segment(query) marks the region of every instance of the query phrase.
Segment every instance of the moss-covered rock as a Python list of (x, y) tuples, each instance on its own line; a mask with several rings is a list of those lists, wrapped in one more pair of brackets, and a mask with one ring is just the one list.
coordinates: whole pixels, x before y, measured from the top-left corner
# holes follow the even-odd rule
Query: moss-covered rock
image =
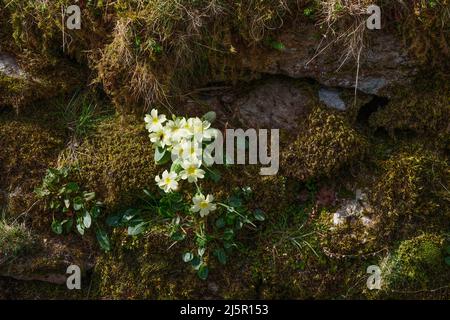
[(422, 80), (418, 80), (413, 89), (409, 88), (399, 88), (394, 96), (385, 107), (376, 112), (368, 119), (371, 126), (376, 128), (381, 127), (387, 130), (391, 136), (395, 135), (396, 131), (411, 132), (420, 135), (428, 135), (433, 141), (432, 143), (442, 148), (447, 144), (450, 136), (450, 128), (448, 125), (448, 119), (450, 119), (450, 88), (448, 79), (443, 78), (437, 79), (433, 75), (425, 74)]
[(141, 194), (143, 189), (155, 190), (155, 176), (159, 173), (156, 168), (154, 160), (154, 151), (144, 127), (144, 122), (133, 117), (116, 117), (105, 121), (99, 125), (96, 132), (84, 143), (78, 148), (76, 159), (72, 164), (78, 166), (81, 183), (88, 189), (95, 191), (98, 195), (99, 200), (103, 201), (110, 208), (124, 207), (131, 204)]
[(281, 168), (284, 174), (304, 181), (316, 177), (328, 176), (335, 173), (343, 167), (361, 159), (365, 152), (366, 144), (364, 138), (350, 126), (344, 117), (333, 111), (320, 108), (316, 108), (309, 116), (304, 125), (304, 132), (300, 134), (296, 140), (292, 142), (286, 150), (281, 152)]
[(32, 191), (39, 183), (47, 168), (55, 164), (60, 150), (64, 148), (64, 140), (62, 136), (51, 129), (43, 126), (44, 125), (28, 120), (17, 120), (2, 118), (0, 122), (0, 170), (2, 173), (0, 176), (0, 190), (7, 194), (7, 201), (3, 204), (10, 214), (18, 214), (28, 209), (34, 198)]
[(422, 290), (431, 290), (448, 284), (450, 280), (450, 267), (445, 264), (445, 246), (447, 242), (446, 238), (439, 234), (428, 234), (426, 233), (411, 239), (402, 241), (398, 247), (388, 258), (384, 263), (382, 267), (382, 272), (383, 278), (382, 282), (383, 290), (388, 292)]
[(449, 202), (448, 187), (450, 179), (447, 161), (436, 154), (426, 150), (420, 150), (413, 151), (407, 151), (398, 153), (385, 162), (385, 173), (380, 177), (378, 182), (373, 191), (374, 197), (374, 201), (383, 214), (389, 217), (396, 216), (412, 218), (427, 219), (435, 214), (443, 216), (448, 216)]
[[(40, 100), (49, 100), (59, 95), (65, 95), (72, 92), (81, 85), (82, 81), (85, 77), (82, 70), (64, 61), (59, 61), (54, 63), (35, 66), (28, 66), (31, 68), (26, 70), (21, 70), (19, 75), (8, 75), (0, 72), (0, 107), (13, 107), (18, 114), (24, 107)], [(36, 56), (24, 58), (23, 63), (35, 63)]]

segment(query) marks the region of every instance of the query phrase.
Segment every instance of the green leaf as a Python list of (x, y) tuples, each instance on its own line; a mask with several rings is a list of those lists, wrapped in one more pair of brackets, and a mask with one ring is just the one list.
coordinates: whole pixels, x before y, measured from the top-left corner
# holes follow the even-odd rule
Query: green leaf
[(234, 231), (231, 229), (226, 229), (224, 233), (223, 238), (228, 241), (233, 239), (234, 237)]
[(99, 217), (101, 211), (99, 206), (96, 205), (92, 207), (91, 212), (92, 218), (95, 219)]
[(107, 217), (106, 222), (108, 226), (113, 227), (119, 227), (121, 225), (122, 215), (123, 214), (114, 214), (116, 215), (111, 215)]
[(218, 170), (212, 169), (208, 169), (206, 173), (206, 177), (213, 181), (214, 182), (218, 183), (221, 179), (221, 174)]
[(49, 195), (50, 193), (49, 191), (43, 188), (39, 187), (34, 190), (34, 192), (38, 197), (39, 198), (43, 198)]
[(216, 224), (215, 222), (216, 227), (220, 229), (221, 228), (225, 227), (225, 224), (226, 226), (224, 219), (222, 218), (218, 218), (220, 219), (216, 220)]
[(98, 242), (101, 248), (105, 251), (110, 251), (111, 249), (109, 238), (107, 234), (104, 230), (99, 228), (98, 230), (97, 228), (96, 237)]
[(447, 246), (446, 250), (447, 254), (450, 254), (450, 246)]
[(183, 170), (183, 168), (181, 164), (177, 161), (177, 162), (172, 163), (170, 171), (172, 172), (176, 172), (177, 174)]
[(445, 258), (445, 263), (450, 266), (450, 256), (449, 256)]
[(201, 265), (197, 272), (198, 277), (202, 280), (206, 280), (208, 276), (209, 272), (209, 270), (207, 266), (205, 265)]
[(76, 226), (77, 228), (77, 232), (78, 230), (79, 234), (83, 236), (85, 232), (84, 227), (84, 223), (83, 225), (81, 221), (81, 224), (80, 221), (78, 221)]
[(145, 195), (151, 199), (151, 200), (155, 201), (155, 197), (154, 196), (149, 190), (145, 189), (143, 191)]
[(235, 217), (236, 218), (234, 214), (228, 214), (225, 219), (227, 225), (233, 225), (235, 221)]
[(65, 220), (64, 227), (65, 230), (68, 234), (70, 232), (73, 226), (73, 219), (68, 219), (70, 220)]
[(128, 235), (132, 236), (136, 236), (143, 233), (146, 229), (148, 224), (147, 222), (141, 222), (135, 225), (131, 226), (128, 227)]
[(254, 216), (256, 220), (261, 221), (265, 221), (265, 216), (263, 211), (259, 209), (256, 209), (254, 213)]
[(206, 250), (206, 248), (202, 247), (200, 248), (198, 248), (198, 254), (201, 258), (203, 256)]
[(201, 266), (203, 262), (202, 261), (200, 257), (195, 257), (191, 260), (191, 264), (192, 266), (195, 270), (199, 270), (199, 269)]
[(224, 244), (224, 248), (228, 250), (235, 246), (237, 246), (232, 242), (225, 241)]
[(218, 260), (221, 264), (225, 265), (227, 261), (227, 257), (225, 251), (222, 249), (218, 249), (214, 251), (214, 254)]
[(241, 207), (242, 205), (242, 201), (239, 197), (235, 196), (231, 196), (228, 201), (228, 204), (233, 207)]
[(63, 231), (63, 228), (61, 222), (57, 221), (58, 220), (53, 220), (51, 227), (54, 233), (59, 234), (57, 235), (61, 235)]
[(217, 117), (216, 112), (212, 111), (209, 112), (204, 115), (203, 115), (202, 119), (207, 121), (211, 123), (213, 123), (216, 119)]
[(87, 201), (92, 201), (94, 198), (95, 200), (96, 194), (95, 192), (85, 192), (83, 195), (83, 196), (86, 202)]
[(154, 159), (156, 164), (161, 165), (162, 165), (168, 162), (171, 158), (171, 153), (167, 151), (167, 149), (159, 147), (157, 147), (155, 151)]
[(194, 255), (190, 252), (185, 252), (187, 253), (184, 253), (182, 257), (183, 261), (187, 263), (193, 260), (194, 259)]
[(90, 227), (92, 223), (92, 218), (89, 212), (87, 210), (84, 212), (83, 219), (83, 223), (85, 227), (86, 228), (90, 228)]
[(65, 199), (64, 202), (66, 208), (69, 208), (70, 206), (70, 200), (69, 199)]
[(171, 240), (176, 241), (181, 241), (185, 239), (185, 234), (181, 232), (176, 232), (171, 235)]
[(73, 207), (75, 211), (78, 211), (82, 209), (84, 204), (84, 202), (82, 198), (80, 197), (76, 197), (73, 201)]
[(127, 223), (129, 222), (137, 216), (140, 212), (140, 210), (138, 209), (130, 209), (126, 210), (122, 217), (122, 223)]
[(74, 192), (79, 191), (79, 187), (77, 183), (73, 182), (69, 182), (65, 187), (67, 193), (71, 193)]
[(271, 41), (270, 45), (271, 45), (272, 48), (277, 50), (281, 51), (285, 50), (285, 45), (282, 43), (278, 41)]

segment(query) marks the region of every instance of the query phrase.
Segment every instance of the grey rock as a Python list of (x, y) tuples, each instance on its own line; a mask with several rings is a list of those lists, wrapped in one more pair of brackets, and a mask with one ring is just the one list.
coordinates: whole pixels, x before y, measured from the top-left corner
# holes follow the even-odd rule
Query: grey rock
[[(287, 32), (279, 36), (278, 40), (285, 45), (286, 49), (282, 51), (268, 49), (264, 52), (257, 55), (249, 53), (242, 60), (242, 64), (247, 68), (256, 72), (278, 75), (284, 75), (294, 78), (313, 78), (324, 86), (354, 89), (356, 85), (357, 71), (357, 60), (351, 56), (343, 65), (342, 56), (345, 51), (342, 45), (334, 44), (318, 54), (317, 49), (327, 47), (323, 42), (320, 48), (321, 38), (320, 29), (311, 25), (306, 25), (301, 27), (301, 32)], [(408, 84), (417, 72), (418, 68), (418, 62), (411, 58), (400, 40), (393, 34), (384, 33), (382, 30), (371, 33), (370, 39), (361, 52), (358, 81), (358, 89), (367, 94), (375, 94), (390, 97), (395, 86)]]
[(338, 90), (326, 88), (321, 88), (319, 91), (319, 100), (327, 105), (328, 107), (343, 111), (346, 109), (346, 105), (344, 101), (342, 100), (340, 96), (340, 92)]
[(20, 68), (18, 64), (16, 59), (12, 56), (8, 54), (4, 53), (0, 53), (0, 73), (2, 73), (10, 77), (19, 77), (23, 76), (23, 72)]
[(317, 97), (312, 96), (310, 91), (294, 82), (281, 79), (271, 79), (240, 95), (240, 97), (232, 104), (239, 112), (240, 116), (248, 126), (256, 128), (279, 129), (295, 129), (297, 126), (298, 118), (307, 115), (310, 105)]

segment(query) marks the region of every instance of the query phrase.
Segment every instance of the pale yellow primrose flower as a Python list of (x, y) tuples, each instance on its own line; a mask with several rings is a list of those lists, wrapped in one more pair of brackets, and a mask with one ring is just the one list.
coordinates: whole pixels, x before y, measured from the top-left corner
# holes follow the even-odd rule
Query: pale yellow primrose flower
[(179, 143), (174, 145), (172, 149), (172, 155), (174, 156), (178, 159), (184, 159), (186, 158), (190, 148), (191, 148), (191, 142), (187, 140), (183, 139), (179, 142)]
[(206, 120), (202, 121), (201, 119), (197, 118), (192, 118), (188, 119), (188, 127), (195, 140), (200, 142), (205, 141), (209, 141), (217, 137), (217, 130), (212, 128), (209, 127), (211, 127), (211, 123), (210, 122)]
[(156, 145), (163, 148), (166, 146), (170, 146), (172, 144), (170, 131), (163, 127), (160, 128), (154, 132), (150, 133), (149, 137), (151, 142)]
[(194, 205), (190, 209), (194, 212), (200, 212), (200, 216), (203, 217), (207, 216), (210, 212), (216, 210), (216, 204), (212, 203), (214, 199), (215, 198), (211, 195), (207, 195), (206, 199), (203, 194), (199, 194), (194, 197), (193, 200)]
[(162, 175), (162, 179), (158, 176), (155, 177), (155, 180), (158, 186), (162, 189), (167, 193), (178, 190), (178, 184), (177, 180), (178, 178), (176, 173), (174, 172), (169, 172), (165, 170)]
[(189, 183), (197, 182), (199, 178), (200, 179), (203, 179), (205, 174), (204, 170), (200, 169), (201, 165), (201, 162), (197, 160), (193, 160), (193, 161), (186, 160), (180, 165), (185, 169), (181, 171), (180, 174), (181, 179), (185, 180), (187, 179)]
[(169, 120), (166, 125), (166, 129), (170, 132), (172, 144), (177, 144), (183, 139), (189, 138), (191, 136), (189, 130), (186, 129), (186, 119), (184, 118), (177, 118), (174, 120)]
[(196, 117), (197, 118), (189, 118), (187, 121), (187, 127), (191, 135), (193, 135), (195, 140), (198, 141), (202, 141), (203, 137), (203, 122), (200, 118)]
[(164, 114), (158, 115), (158, 111), (155, 109), (153, 109), (150, 114), (150, 115), (147, 114), (144, 119), (146, 123), (146, 129), (150, 132), (155, 132), (163, 128), (163, 124), (166, 120), (166, 116)]

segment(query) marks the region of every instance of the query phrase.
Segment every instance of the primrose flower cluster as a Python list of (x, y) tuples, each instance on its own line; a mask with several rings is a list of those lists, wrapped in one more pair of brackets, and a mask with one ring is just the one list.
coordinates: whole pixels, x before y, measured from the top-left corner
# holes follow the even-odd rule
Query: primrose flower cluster
[[(145, 116), (146, 129), (150, 132), (150, 141), (155, 145), (155, 161), (159, 164), (164, 164), (172, 160), (172, 164), (170, 171), (166, 170), (160, 176), (156, 176), (155, 180), (158, 186), (167, 193), (178, 191), (181, 180), (185, 180), (189, 183), (193, 183), (197, 184), (198, 180), (204, 178), (206, 172), (201, 168), (205, 168), (213, 161), (204, 161), (206, 156), (202, 151), (204, 146), (212, 142), (216, 138), (217, 130), (211, 127), (211, 122), (205, 119), (201, 119), (197, 117), (187, 119), (183, 117), (179, 117), (173, 116), (171, 120), (167, 118), (164, 114), (159, 114), (157, 110), (153, 109), (150, 114)], [(212, 203), (215, 198), (211, 195), (204, 196), (200, 191), (193, 199), (192, 212), (198, 212), (203, 217), (216, 209), (216, 205)]]

